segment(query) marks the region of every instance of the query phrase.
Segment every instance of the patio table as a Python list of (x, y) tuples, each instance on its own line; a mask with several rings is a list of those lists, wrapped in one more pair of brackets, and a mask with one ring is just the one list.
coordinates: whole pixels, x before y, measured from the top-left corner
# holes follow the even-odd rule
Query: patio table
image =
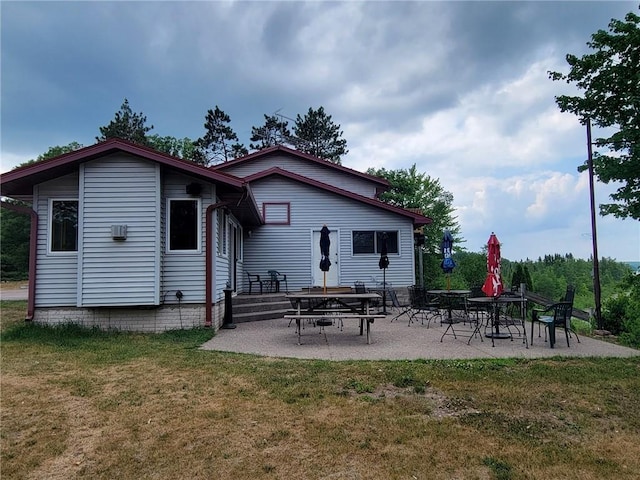
[[(471, 290), (458, 289), (460, 290), (428, 290), (427, 293), (433, 295), (435, 295), (446, 298), (445, 307), (448, 313), (447, 319), (450, 324), (457, 320), (452, 319), (452, 312), (454, 309), (454, 305), (455, 299), (461, 298), (464, 299), (471, 294)], [(467, 314), (465, 308), (465, 315)]]
[[(371, 302), (381, 297), (375, 293), (302, 293), (288, 293), (287, 298), (292, 299), (296, 305), (296, 313), (292, 315), (285, 315), (285, 319), (294, 319), (296, 323), (296, 329), (298, 336), (298, 344), (301, 344), (301, 319), (330, 319), (334, 320), (355, 319), (360, 320), (360, 335), (364, 335), (364, 325), (366, 321), (367, 344), (370, 344), (370, 326), (375, 319), (382, 319), (386, 316), (371, 313)], [(307, 309), (302, 308), (303, 300), (316, 300), (310, 303)]]
[[(513, 335), (507, 326), (508, 331), (500, 330), (500, 314), (501, 308), (504, 308), (510, 304), (517, 303), (521, 305), (521, 310), (523, 325), (524, 329), (524, 310), (526, 303), (526, 299), (522, 297), (502, 296), (497, 297), (473, 297), (466, 299), (470, 303), (479, 304), (487, 306), (487, 310), (490, 316), (489, 325), (491, 326), (491, 330), (485, 334), (485, 336), (492, 339), (492, 345), (495, 346), (493, 342), (496, 339), (504, 339), (509, 338), (513, 339)], [(525, 335), (525, 342), (526, 340), (526, 333)]]

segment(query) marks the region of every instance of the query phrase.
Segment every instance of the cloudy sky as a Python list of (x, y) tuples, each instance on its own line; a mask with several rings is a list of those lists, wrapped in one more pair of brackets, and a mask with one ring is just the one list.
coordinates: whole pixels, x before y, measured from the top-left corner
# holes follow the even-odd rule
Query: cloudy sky
[[(126, 96), (134, 112), (143, 112), (157, 134), (196, 139), (202, 135), (205, 112), (217, 105), (231, 117), (231, 126), (247, 146), (252, 126), (263, 125), (264, 115), (278, 112), (290, 118), (322, 105), (342, 129), (349, 148), (342, 164), (364, 172), (369, 167), (399, 169), (417, 165), (418, 170), (438, 179), (445, 190), (451, 191), (466, 249), (479, 252), (493, 230), (501, 241), (503, 256), (512, 260), (569, 252), (586, 259), (592, 252), (588, 175), (576, 172), (587, 156), (585, 129), (572, 114), (560, 114), (553, 96), (574, 92), (569, 85), (548, 80), (548, 70), (568, 71), (565, 54), (587, 54), (590, 35), (631, 11), (638, 13), (638, 2), (241, 2), (1, 2), (1, 167), (3, 172), (57, 145), (94, 143), (100, 127), (110, 122)], [(640, 222), (597, 217), (599, 256), (625, 261), (640, 261)], [(596, 184), (596, 202), (604, 202), (614, 186)]]

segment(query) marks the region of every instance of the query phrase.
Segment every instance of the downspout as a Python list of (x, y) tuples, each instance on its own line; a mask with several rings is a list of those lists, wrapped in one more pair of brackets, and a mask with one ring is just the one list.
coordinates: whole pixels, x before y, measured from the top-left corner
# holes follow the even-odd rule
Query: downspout
[(3, 201), (0, 204), (3, 208), (7, 208), (18, 213), (30, 215), (31, 219), (30, 226), (29, 266), (28, 269), (28, 287), (27, 314), (24, 320), (29, 321), (33, 320), (35, 307), (36, 266), (37, 254), (37, 240), (38, 216), (35, 210), (22, 206), (16, 205)]
[(205, 252), (206, 259), (205, 260), (206, 277), (205, 284), (205, 309), (206, 307), (205, 327), (212, 327), (212, 318), (213, 296), (212, 292), (213, 282), (213, 245), (212, 222), (212, 213), (217, 209), (228, 205), (232, 202), (219, 202), (214, 204), (209, 205), (206, 210), (206, 215), (205, 226), (206, 232), (205, 237), (206, 241)]

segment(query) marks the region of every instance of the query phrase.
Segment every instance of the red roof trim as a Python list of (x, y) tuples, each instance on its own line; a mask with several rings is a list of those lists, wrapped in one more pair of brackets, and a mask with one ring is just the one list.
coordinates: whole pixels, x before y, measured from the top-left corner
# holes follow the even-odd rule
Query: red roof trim
[(385, 179), (346, 167), (334, 163), (281, 145), (269, 147), (239, 158), (209, 167), (214, 170), (224, 170), (225, 168), (248, 162), (277, 153), (282, 153), (316, 163), (328, 168), (332, 168), (340, 171), (349, 174), (363, 178), (369, 181), (374, 182), (385, 187), (389, 187), (389, 182)]
[(156, 162), (179, 170), (238, 188), (242, 188), (244, 184), (242, 179), (227, 173), (215, 171), (187, 160), (180, 159), (128, 141), (114, 138), (49, 159), (38, 162), (15, 169), (2, 175), (2, 183), (8, 183), (12, 181), (19, 180), (34, 174), (42, 173), (56, 168), (70, 165), (74, 163), (82, 163), (113, 152), (120, 151)]
[(278, 175), (318, 188), (368, 204), (377, 208), (380, 208), (412, 219), (415, 225), (426, 225), (432, 223), (432, 219), (400, 207), (393, 206), (384, 202), (359, 195), (303, 176), (277, 167), (273, 167), (269, 169), (244, 178), (248, 182), (259, 180), (274, 175)]

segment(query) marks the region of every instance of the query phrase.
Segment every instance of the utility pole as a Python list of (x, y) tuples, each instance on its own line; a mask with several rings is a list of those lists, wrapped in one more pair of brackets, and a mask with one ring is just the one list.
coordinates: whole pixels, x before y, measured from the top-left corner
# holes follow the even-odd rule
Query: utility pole
[(587, 117), (587, 136), (588, 158), (589, 185), (590, 189), (590, 201), (591, 217), (592, 235), (593, 257), (593, 282), (595, 302), (595, 314), (598, 331), (603, 329), (601, 310), (601, 295), (599, 269), (599, 260), (597, 246), (596, 223), (595, 197), (594, 192), (594, 175), (592, 147), (591, 128), (591, 120)]

